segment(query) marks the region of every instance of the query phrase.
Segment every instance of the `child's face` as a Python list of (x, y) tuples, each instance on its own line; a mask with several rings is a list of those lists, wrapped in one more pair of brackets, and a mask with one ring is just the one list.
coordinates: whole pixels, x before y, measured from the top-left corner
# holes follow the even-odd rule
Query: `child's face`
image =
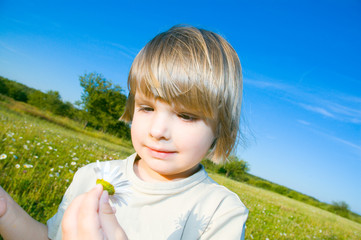
[(165, 102), (154, 98), (148, 98), (141, 94), (136, 92), (135, 99), (135, 105), (133, 118), (131, 126), (131, 133), (133, 145), (137, 153), (141, 158), (137, 164), (138, 174), (144, 180), (166, 181), (188, 177), (198, 170), (199, 164), (208, 151), (215, 138), (214, 133), (214, 123), (200, 118), (195, 114), (184, 109), (177, 108), (177, 106), (172, 106)]

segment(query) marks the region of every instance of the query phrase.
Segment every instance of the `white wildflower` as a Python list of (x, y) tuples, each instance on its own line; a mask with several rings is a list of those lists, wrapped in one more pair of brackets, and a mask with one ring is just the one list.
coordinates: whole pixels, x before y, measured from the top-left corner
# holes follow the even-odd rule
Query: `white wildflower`
[(0, 160), (3, 160), (7, 158), (7, 155), (5, 154), (1, 154), (0, 156)]
[(95, 183), (103, 185), (103, 189), (108, 191), (110, 200), (113, 204), (117, 204), (120, 207), (122, 203), (127, 205), (126, 198), (130, 195), (129, 186), (129, 181), (123, 178), (121, 178), (123, 174), (120, 170), (119, 166), (114, 167), (111, 171), (110, 167), (110, 163), (106, 162), (102, 165), (98, 160), (94, 169), (98, 179)]

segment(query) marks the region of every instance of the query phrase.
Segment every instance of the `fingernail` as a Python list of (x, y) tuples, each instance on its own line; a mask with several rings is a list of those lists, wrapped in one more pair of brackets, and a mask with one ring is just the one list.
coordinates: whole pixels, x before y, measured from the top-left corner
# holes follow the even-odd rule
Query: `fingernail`
[(104, 203), (108, 203), (109, 201), (109, 196), (107, 191), (103, 191), (103, 193), (101, 197), (101, 202)]
[(102, 188), (104, 187), (100, 184), (96, 184), (96, 186), (94, 187), (98, 188)]

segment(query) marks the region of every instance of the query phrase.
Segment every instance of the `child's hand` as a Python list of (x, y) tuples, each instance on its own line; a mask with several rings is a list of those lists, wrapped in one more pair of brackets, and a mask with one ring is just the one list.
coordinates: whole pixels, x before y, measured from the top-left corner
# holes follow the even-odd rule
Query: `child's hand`
[(6, 213), (7, 209), (7, 204), (6, 193), (4, 189), (0, 186), (0, 218)]
[(67, 240), (72, 239), (111, 239), (109, 240), (118, 239), (127, 239), (127, 238), (123, 230), (117, 221), (115, 215), (115, 210), (110, 206), (107, 191), (103, 191), (102, 185), (98, 185), (87, 193), (81, 195), (74, 199), (72, 203), (69, 206), (64, 215), (62, 222), (62, 227), (63, 239)]

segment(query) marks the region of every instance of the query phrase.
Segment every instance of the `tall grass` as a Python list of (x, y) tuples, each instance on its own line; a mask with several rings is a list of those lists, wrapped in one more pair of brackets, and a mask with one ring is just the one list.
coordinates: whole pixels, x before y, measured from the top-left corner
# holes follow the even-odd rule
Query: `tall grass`
[[(83, 165), (98, 160), (106, 160), (124, 158), (133, 152), (132, 147), (122, 146), (87, 133), (77, 131), (68, 127), (64, 127), (41, 118), (30, 116), (21, 111), (9, 109), (0, 103), (0, 155), (2, 155), (0, 162), (0, 183), (19, 204), (34, 218), (44, 223), (55, 213), (65, 191), (72, 179), (74, 172)], [(213, 179), (237, 193), (250, 211), (249, 217), (246, 228), (246, 239), (361, 239), (361, 225), (326, 211), (320, 209), (268, 191), (234, 181), (217, 174), (210, 174)]]
[(61, 200), (62, 196), (72, 179), (74, 172), (80, 167), (88, 163), (98, 160), (106, 160), (123, 158), (127, 156), (132, 152), (131, 148), (118, 145), (110, 142), (68, 129), (42, 119), (36, 118), (7, 109), (0, 105), (0, 153), (3, 159), (0, 162), (0, 183), (27, 212), (39, 221), (44, 222), (54, 214)]

